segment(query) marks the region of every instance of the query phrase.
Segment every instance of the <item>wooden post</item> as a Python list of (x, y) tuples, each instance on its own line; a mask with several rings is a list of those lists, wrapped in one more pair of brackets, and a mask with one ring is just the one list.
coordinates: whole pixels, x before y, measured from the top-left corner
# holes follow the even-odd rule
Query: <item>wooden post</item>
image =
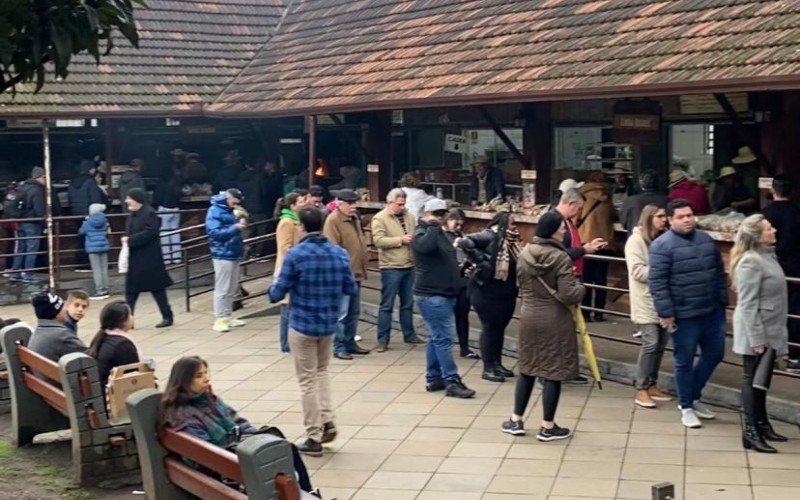
[[(391, 139), (391, 111), (386, 110), (371, 112), (365, 115), (365, 120), (368, 126), (366, 146), (367, 158), (367, 164), (378, 165), (378, 172), (367, 173), (370, 180), (370, 193), (375, 201), (382, 201), (392, 187), (393, 173)], [(371, 177), (376, 177), (376, 186), (372, 185)]]
[(553, 166), (552, 153), (553, 132), (551, 120), (551, 104), (547, 102), (524, 104), (522, 112), (525, 119), (525, 124), (523, 130), (523, 155), (531, 160), (531, 168), (536, 170), (536, 204), (546, 204), (551, 201), (552, 191), (551, 187)]
[(42, 126), (43, 148), (43, 160), (46, 177), (46, 181), (45, 186), (46, 190), (45, 195), (45, 219), (47, 231), (48, 253), (48, 278), (50, 290), (55, 290), (55, 271), (54, 252), (52, 194), (52, 185), (51, 162), (50, 147), (49, 124), (47, 120), (42, 120)]
[(314, 185), (314, 174), (316, 167), (316, 115), (307, 116), (308, 142), (308, 174), (309, 188)]

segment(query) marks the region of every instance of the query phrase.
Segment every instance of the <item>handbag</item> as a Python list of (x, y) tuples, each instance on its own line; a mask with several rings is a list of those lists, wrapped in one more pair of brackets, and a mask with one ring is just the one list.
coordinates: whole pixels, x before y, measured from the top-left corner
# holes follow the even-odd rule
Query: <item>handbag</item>
[(118, 270), (119, 274), (125, 274), (128, 272), (129, 264), (129, 256), (130, 254), (129, 247), (126, 243), (121, 246), (118, 261)]
[(753, 378), (752, 386), (757, 389), (766, 391), (770, 388), (773, 371), (777, 354), (774, 348), (767, 347), (765, 351), (758, 357), (756, 369)]

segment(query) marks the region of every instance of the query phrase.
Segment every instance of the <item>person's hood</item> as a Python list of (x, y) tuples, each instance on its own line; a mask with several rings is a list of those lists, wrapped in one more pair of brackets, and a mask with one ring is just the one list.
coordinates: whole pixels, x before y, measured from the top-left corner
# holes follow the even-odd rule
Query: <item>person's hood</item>
[(140, 177), (141, 175), (138, 171), (134, 170), (128, 170), (124, 172), (123, 172), (120, 177), (120, 182), (126, 183), (131, 181), (132, 180), (137, 177)]
[(526, 267), (530, 273), (536, 276), (544, 275), (548, 271), (553, 268), (561, 252), (565, 252), (563, 245), (554, 239), (546, 239), (538, 237), (534, 237), (532, 244), (528, 244), (520, 254), (519, 259), (520, 263)]
[(88, 216), (87, 221), (88, 224), (91, 228), (100, 230), (105, 229), (106, 224), (107, 220), (105, 214), (98, 212), (100, 213), (95, 213)]
[(70, 183), (72, 185), (79, 189), (87, 182), (92, 179), (92, 176), (86, 173), (81, 173), (73, 179)]
[(69, 330), (66, 325), (62, 322), (55, 319), (37, 319), (37, 323), (36, 330), (58, 330), (62, 331), (69, 332)]
[(609, 199), (607, 184), (595, 182), (587, 182), (580, 190), (586, 199), (587, 205), (595, 201), (605, 202)]
[(226, 193), (222, 193), (212, 196), (210, 202), (212, 206), (216, 206), (222, 209), (233, 212), (233, 210), (227, 203), (227, 199), (228, 197)]
[(637, 225), (637, 226), (634, 227), (632, 231), (632, 236), (634, 235), (641, 236), (641, 231), (642, 233), (641, 227)]

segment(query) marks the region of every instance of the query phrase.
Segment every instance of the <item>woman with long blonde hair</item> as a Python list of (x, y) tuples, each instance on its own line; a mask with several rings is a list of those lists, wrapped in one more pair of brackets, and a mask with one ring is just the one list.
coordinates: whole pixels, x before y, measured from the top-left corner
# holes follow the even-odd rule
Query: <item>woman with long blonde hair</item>
[(650, 243), (667, 229), (666, 210), (654, 204), (648, 204), (643, 208), (638, 222), (625, 246), (625, 257), (628, 270), (630, 289), (631, 320), (638, 326), (641, 333), (642, 344), (638, 360), (635, 403), (642, 408), (656, 408), (656, 401), (669, 401), (673, 398), (658, 388), (657, 383), (660, 368), (668, 338), (668, 332), (660, 325), (648, 284), (649, 272), (649, 257), (648, 252)]
[(733, 321), (733, 352), (742, 356), (743, 364), (742, 407), (744, 415), (742, 442), (744, 448), (766, 453), (778, 452), (767, 441), (787, 441), (787, 438), (776, 433), (769, 422), (766, 407), (766, 395), (771, 381), (772, 369), (768, 370), (766, 379), (754, 381), (756, 370), (763, 358), (768, 362), (776, 356), (788, 355), (788, 334), (787, 327), (788, 301), (786, 278), (775, 253), (776, 231), (762, 214), (755, 214), (744, 219), (736, 235), (731, 255), (731, 275), (737, 298)]

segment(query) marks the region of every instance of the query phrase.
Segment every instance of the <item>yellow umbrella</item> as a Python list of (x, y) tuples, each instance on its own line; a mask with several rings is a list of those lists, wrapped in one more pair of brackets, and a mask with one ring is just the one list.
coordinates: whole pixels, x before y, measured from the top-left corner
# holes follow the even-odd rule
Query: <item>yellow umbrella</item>
[(598, 388), (602, 390), (602, 386), (598, 363), (593, 348), (592, 340), (587, 331), (584, 317), (579, 306), (572, 306), (571, 308), (576, 327), (576, 331), (583, 343), (584, 356), (595, 380), (597, 382)]

